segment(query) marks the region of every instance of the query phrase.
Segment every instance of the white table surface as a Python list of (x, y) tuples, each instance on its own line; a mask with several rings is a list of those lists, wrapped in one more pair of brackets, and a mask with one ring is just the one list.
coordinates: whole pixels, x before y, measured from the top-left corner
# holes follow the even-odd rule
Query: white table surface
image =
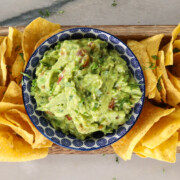
[[(169, 24), (178, 24), (180, 20), (180, 0), (116, 0), (117, 6), (113, 8), (112, 4), (113, 0), (31, 0), (1, 0), (0, 11), (0, 25), (26, 25), (33, 19), (39, 16), (39, 10), (44, 10), (48, 9), (52, 16), (46, 18), (54, 22), (64, 25), (122, 25)], [(0, 180), (46, 180), (50, 179), (55, 180), (112, 180), (114, 177), (117, 180), (129, 180), (133, 179), (144, 180), (167, 180), (171, 179), (176, 180), (180, 179), (180, 153), (177, 156), (177, 162), (174, 164), (170, 164), (150, 159), (142, 159), (134, 155), (131, 161), (124, 162), (123, 160), (119, 159), (119, 164), (115, 161), (116, 155), (50, 155), (45, 159), (22, 163), (0, 163)], [(64, 10), (64, 14), (58, 14), (58, 10)]]

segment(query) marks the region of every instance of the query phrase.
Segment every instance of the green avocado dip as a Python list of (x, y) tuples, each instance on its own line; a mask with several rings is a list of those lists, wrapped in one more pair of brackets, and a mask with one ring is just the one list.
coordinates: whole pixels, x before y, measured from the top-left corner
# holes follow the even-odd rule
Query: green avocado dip
[(37, 110), (45, 112), (47, 118), (51, 123), (55, 129), (60, 129), (67, 134), (73, 134), (79, 139), (84, 139), (89, 136), (94, 132), (100, 131), (105, 134), (110, 133), (120, 125), (125, 123), (129, 118), (131, 110), (141, 97), (142, 93), (139, 87), (127, 66), (126, 63), (114, 49), (108, 49), (108, 43), (99, 39), (84, 38), (77, 40), (67, 40), (60, 42), (53, 48), (45, 52), (44, 56), (40, 61), (40, 63), (36, 70), (36, 79), (33, 80), (31, 88), (31, 93), (34, 97), (37, 103)]

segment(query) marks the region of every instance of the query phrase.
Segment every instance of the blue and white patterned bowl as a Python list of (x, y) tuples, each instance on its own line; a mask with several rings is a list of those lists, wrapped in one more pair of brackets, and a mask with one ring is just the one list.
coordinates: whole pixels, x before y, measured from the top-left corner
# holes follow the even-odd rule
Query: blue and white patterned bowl
[[(22, 89), (24, 104), (28, 115), (31, 120), (38, 130), (46, 137), (50, 140), (58, 145), (71, 149), (86, 151), (91, 150), (99, 149), (103, 147), (107, 146), (115, 142), (124, 136), (133, 126), (137, 120), (141, 112), (144, 103), (145, 95), (145, 85), (144, 76), (142, 70), (138, 61), (134, 54), (132, 52), (124, 43), (114, 36), (106, 32), (97, 29), (89, 28), (75, 28), (63, 31), (54, 35), (41, 44), (35, 51), (30, 58), (25, 70), (25, 73), (32, 77), (30, 78), (23, 76), (23, 85)], [(44, 52), (48, 50), (49, 48), (53, 46), (59, 41), (70, 39), (79, 39), (82, 38), (98, 38), (102, 40), (107, 41), (111, 47), (115, 48), (119, 53), (122, 58), (127, 62), (128, 67), (131, 71), (135, 79), (140, 85), (141, 90), (143, 94), (139, 102), (135, 104), (135, 106), (132, 110), (131, 116), (129, 120), (112, 133), (111, 134), (103, 135), (98, 133), (94, 133), (92, 138), (83, 141), (78, 139), (73, 135), (68, 135), (64, 134), (61, 130), (55, 130), (50, 123), (46, 119), (43, 113), (36, 110), (36, 102), (34, 98), (30, 94), (31, 85), (32, 81), (35, 77), (36, 68), (39, 64), (39, 60), (43, 57)]]

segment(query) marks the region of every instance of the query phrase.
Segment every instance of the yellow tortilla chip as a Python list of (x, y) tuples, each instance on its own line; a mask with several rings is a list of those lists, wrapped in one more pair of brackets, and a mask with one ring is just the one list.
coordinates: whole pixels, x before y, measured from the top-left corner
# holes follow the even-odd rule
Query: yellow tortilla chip
[(38, 17), (40, 18), (38, 18), (34, 20), (27, 26), (26, 27), (24, 31), (23, 36), (22, 44), (24, 56), (25, 61), (25, 65), (27, 63), (34, 50), (34, 48), (37, 42), (43, 37), (50, 34), (50, 33), (54, 32), (59, 29), (60, 29), (60, 25), (59, 24), (55, 24), (50, 22), (45, 19)]
[(180, 40), (178, 39), (179, 40), (175, 40), (173, 44), (173, 49), (178, 48), (176, 49), (180, 50)]
[(176, 25), (176, 28), (173, 30), (171, 40), (163, 49), (165, 53), (165, 64), (166, 66), (171, 65), (173, 65), (173, 43), (174, 41), (177, 37), (180, 31), (180, 23), (177, 27)]
[(165, 87), (166, 91), (166, 96), (167, 102), (169, 105), (176, 106), (179, 102), (180, 104), (180, 93), (173, 85), (169, 79), (167, 73), (164, 63), (164, 53), (163, 51), (159, 51), (159, 60), (157, 60), (159, 64), (159, 67), (162, 71), (163, 72), (162, 77)]
[(63, 30), (60, 29), (56, 30), (56, 31), (49, 34), (41, 38), (36, 44), (34, 50), (38, 48), (39, 46), (40, 45), (46, 40), (53, 35), (57, 33), (62, 31)]
[(180, 127), (180, 108), (178, 108), (170, 114), (166, 116), (161, 118), (158, 122), (153, 125), (153, 126), (147, 133), (143, 138), (141, 141), (141, 143), (142, 145), (147, 147), (151, 149), (152, 149), (158, 146), (171, 137)]
[(11, 123), (1, 116), (0, 117), (0, 124), (5, 125), (9, 127), (13, 130), (14, 130), (14, 132), (21, 136), (25, 141), (32, 145), (33, 143), (33, 134), (28, 133), (27, 131), (18, 127)]
[(4, 86), (0, 86), (0, 101), (1, 101), (4, 95), (7, 88), (7, 87)]
[(13, 131), (9, 128), (9, 129), (2, 127), (4, 128), (0, 128), (0, 161), (11, 162), (20, 162), (27, 161), (44, 158), (47, 156), (48, 152), (48, 148), (36, 149), (32, 149), (31, 146), (20, 137), (16, 136)]
[[(166, 91), (162, 77), (163, 72), (162, 71), (159, 67), (156, 68), (156, 72), (158, 79), (158, 81), (160, 88), (158, 91), (160, 90), (161, 97), (164, 103), (166, 103)], [(156, 96), (155, 99), (156, 101)]]
[(6, 118), (7, 116), (8, 115), (6, 114), (11, 112), (12, 113), (11, 117), (13, 118), (13, 116), (15, 117), (15, 114), (18, 119), (20, 119), (18, 121), (16, 117), (14, 120), (17, 126), (17, 123), (22, 126), (23, 126), (23, 123), (20, 124), (20, 120), (21, 118), (24, 122), (25, 125), (24, 125), (23, 129), (26, 129), (24, 128), (28, 126), (25, 123), (26, 121), (30, 127), (34, 134), (34, 143), (32, 144), (32, 148), (38, 148), (51, 147), (53, 143), (50, 141), (39, 132), (33, 124), (29, 118), (27, 114), (23, 113), (20, 111), (16, 109), (12, 109), (8, 111), (5, 111), (8, 113), (5, 113), (6, 117), (5, 115)]
[(153, 149), (150, 149), (146, 147), (141, 145), (140, 143), (134, 148), (134, 152), (142, 155), (143, 156), (144, 156), (156, 159), (162, 161), (164, 161), (172, 163), (176, 162), (176, 154), (177, 148), (178, 134), (176, 131), (171, 137), (161, 144)]
[(178, 91), (180, 92), (180, 78), (176, 77), (171, 73), (167, 70), (167, 73), (169, 78), (171, 82)]
[(156, 59), (153, 58), (153, 56), (157, 56), (158, 54), (159, 48), (161, 41), (164, 36), (164, 34), (157, 34), (157, 35), (150, 37), (139, 42), (142, 44), (143, 44), (146, 49), (151, 61), (152, 62), (156, 64)]
[(22, 89), (13, 81), (11, 81), (6, 91), (2, 100), (2, 102), (7, 102), (17, 104), (23, 104), (22, 93)]
[(1, 44), (3, 40), (5, 37), (6, 36), (0, 36), (0, 44)]
[[(148, 68), (150, 65), (150, 60), (145, 48), (144, 45), (139, 42), (132, 40), (128, 40), (127, 44), (136, 56), (138, 59), (142, 67), (146, 69), (144, 70), (143, 70), (145, 78), (146, 93), (146, 97), (149, 96), (150, 92), (151, 92), (156, 88), (157, 80), (155, 75), (152, 70), (153, 69)], [(152, 97), (150, 98), (155, 98), (153, 97)], [(154, 95), (155, 97), (155, 94)]]
[(7, 47), (6, 45), (7, 37), (5, 37), (2, 42), (0, 46), (0, 86), (4, 86), (6, 85), (7, 75), (7, 69), (5, 55)]
[(180, 77), (180, 52), (179, 52), (175, 54), (174, 55), (174, 64), (175, 65), (171, 66), (171, 70), (172, 74), (176, 76), (176, 77)]
[(13, 108), (20, 110), (22, 112), (26, 113), (26, 111), (24, 107), (24, 105), (20, 104), (22, 105), (19, 104), (15, 104), (7, 102), (0, 102), (0, 113), (4, 112), (10, 109), (15, 109)]
[(12, 67), (12, 79), (19, 85), (21, 82), (22, 76), (21, 72), (23, 72), (24, 66), (24, 60), (20, 54), (21, 52), (17, 55), (17, 57)]
[(132, 154), (133, 150), (136, 145), (143, 137), (149, 130), (160, 118), (169, 114), (175, 110), (174, 108), (170, 109), (165, 109), (155, 106), (146, 100), (142, 111), (136, 123), (133, 127), (128, 133), (127, 135), (126, 135), (121, 139), (112, 145), (112, 146), (114, 150), (122, 159), (127, 160), (131, 159)]
[(178, 148), (180, 145), (180, 129), (176, 132), (178, 132)]
[(7, 46), (6, 57), (8, 58), (7, 61), (7, 65), (12, 66), (20, 49), (22, 49), (22, 44), (21, 46), (22, 38), (22, 32), (18, 31), (16, 28), (10, 27), (9, 28), (9, 32), (7, 42)]

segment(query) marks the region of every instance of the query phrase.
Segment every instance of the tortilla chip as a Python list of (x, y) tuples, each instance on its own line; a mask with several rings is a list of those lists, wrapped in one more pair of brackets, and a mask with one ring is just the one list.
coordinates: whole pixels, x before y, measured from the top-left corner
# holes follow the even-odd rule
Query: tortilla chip
[(142, 145), (147, 147), (151, 149), (152, 149), (158, 146), (171, 137), (180, 127), (180, 108), (178, 108), (170, 114), (166, 116), (161, 118), (158, 122), (154, 124), (152, 128), (148, 131), (141, 141), (141, 143)]
[(5, 125), (9, 127), (16, 133), (20, 136), (27, 142), (32, 145), (33, 143), (33, 134), (28, 133), (27, 131), (18, 127), (11, 123), (1, 116), (0, 117), (0, 124)]
[[(158, 78), (159, 82), (158, 82), (160, 87), (160, 91), (161, 97), (164, 103), (166, 103), (166, 91), (162, 77), (163, 72), (162, 71), (158, 66), (156, 69), (156, 74)], [(156, 101), (156, 96), (155, 99)]]
[(146, 147), (141, 145), (140, 143), (134, 148), (134, 152), (142, 155), (143, 156), (144, 156), (156, 159), (157, 160), (164, 161), (172, 163), (176, 162), (176, 154), (177, 148), (178, 134), (176, 131), (171, 137), (161, 144), (153, 149), (150, 149)]
[(164, 53), (163, 51), (159, 51), (159, 60), (157, 60), (159, 64), (159, 67), (162, 71), (163, 72), (162, 77), (165, 87), (166, 91), (166, 96), (167, 102), (169, 105), (176, 106), (179, 102), (180, 104), (180, 93), (173, 85), (169, 79), (167, 73), (164, 63)]
[(1, 101), (4, 95), (7, 88), (7, 87), (4, 86), (0, 86), (0, 101)]
[[(173, 44), (173, 49), (178, 48), (176, 49), (180, 50), (180, 40), (175, 40)], [(177, 52), (172, 52), (175, 54)]]
[(0, 128), (1, 129), (0, 134), (0, 161), (11, 162), (20, 162), (27, 161), (44, 158), (48, 155), (48, 148), (38, 149), (32, 149), (31, 146), (20, 137), (16, 136), (12, 130), (9, 128), (10, 129), (6, 129), (2, 128)]
[(177, 27), (176, 25), (176, 28), (173, 30), (171, 40), (163, 49), (165, 53), (165, 64), (166, 66), (171, 65), (173, 65), (173, 43), (174, 41), (177, 37), (180, 31), (180, 23)]
[(164, 34), (157, 34), (157, 35), (150, 37), (139, 42), (142, 44), (143, 44), (146, 49), (148, 54), (150, 58), (150, 61), (154, 63), (156, 63), (156, 61), (153, 57), (152, 59), (152, 56), (157, 56), (158, 54), (159, 48), (161, 41), (164, 36)]
[(114, 150), (122, 159), (127, 160), (131, 159), (132, 154), (133, 150), (136, 145), (143, 137), (149, 130), (160, 118), (169, 114), (175, 110), (174, 108), (170, 109), (165, 109), (155, 106), (148, 101), (146, 100), (143, 108), (139, 118), (136, 123), (130, 131), (121, 139), (112, 145), (112, 146)]
[(175, 65), (171, 66), (171, 70), (172, 74), (176, 76), (176, 77), (180, 77), (180, 52), (179, 52), (175, 54), (174, 55), (174, 64)]
[(171, 82), (178, 91), (180, 92), (180, 78), (176, 77), (171, 73), (167, 70), (167, 73), (169, 78)]
[(22, 33), (15, 28), (11, 27), (9, 27), (9, 32), (7, 42), (7, 46), (6, 57), (8, 57), (7, 61), (7, 65), (12, 66), (15, 60), (20, 49), (22, 49), (21, 43), (22, 41)]
[(17, 104), (23, 104), (22, 93), (22, 91), (20, 87), (13, 81), (11, 81), (6, 91), (2, 100), (2, 102), (7, 102)]
[[(127, 44), (136, 56), (138, 59), (142, 67), (148, 67), (150, 62), (150, 60), (145, 48), (144, 45), (139, 42), (132, 40), (128, 40)], [(146, 97), (149, 96), (150, 92), (151, 92), (156, 88), (157, 80), (155, 75), (152, 70), (153, 69), (148, 68), (144, 70), (143, 70), (145, 78), (146, 93)], [(150, 98), (154, 98), (153, 96)], [(155, 94), (154, 95), (155, 97)]]
[(7, 75), (7, 69), (5, 55), (7, 47), (6, 45), (7, 37), (5, 37), (2, 42), (0, 46), (0, 86), (4, 86), (6, 85)]
[(60, 29), (61, 26), (59, 24), (55, 24), (50, 22), (45, 19), (38, 17), (40, 18), (38, 18), (34, 20), (27, 26), (26, 27), (24, 31), (23, 36), (22, 44), (24, 56), (25, 62), (25, 66), (28, 61), (34, 50), (34, 48), (37, 42), (43, 37), (50, 34), (50, 33), (54, 32), (59, 29)]
[(0, 102), (0, 113), (4, 112), (10, 109), (16, 109), (21, 111), (22, 112), (26, 113), (26, 111), (24, 107), (24, 105), (20, 104), (22, 105), (16, 104), (15, 104), (7, 102)]
[(58, 33), (62, 31), (63, 30), (60, 29), (56, 30), (56, 31), (49, 34), (41, 38), (36, 44), (34, 50), (36, 49), (45, 41), (50, 37), (53, 35)]
[(12, 67), (12, 80), (16, 81), (17, 84), (20, 84), (22, 79), (22, 76), (21, 72), (23, 72), (24, 64), (24, 59), (22, 59), (21, 54), (20, 56), (20, 52), (17, 56), (17, 57)]
[(177, 132), (179, 133), (178, 136), (178, 148), (180, 145), (180, 128)]
[(6, 36), (0, 36), (0, 44), (1, 44), (5, 37)]
[[(12, 109), (8, 111), (7, 110), (5, 114), (6, 116), (4, 117), (7, 117), (7, 113), (9, 113), (8, 116), (11, 112), (12, 113), (11, 116), (13, 119), (13, 116), (16, 117), (14, 116), (19, 117), (14, 119), (14, 124), (15, 122), (17, 126), (17, 123), (22, 126), (23, 126), (23, 129), (27, 128), (27, 124), (26, 126), (25, 122), (29, 125), (28, 128), (30, 127), (34, 134), (34, 143), (32, 144), (32, 148), (38, 148), (51, 147), (53, 143), (50, 141), (39, 132), (33, 124), (29, 118), (27, 114), (23, 113), (20, 111), (16, 109)], [(24, 122), (24, 127), (22, 122), (20, 122), (20, 121), (21, 118)], [(9, 120), (8, 117), (7, 119)], [(19, 120), (17, 120), (18, 118)]]

